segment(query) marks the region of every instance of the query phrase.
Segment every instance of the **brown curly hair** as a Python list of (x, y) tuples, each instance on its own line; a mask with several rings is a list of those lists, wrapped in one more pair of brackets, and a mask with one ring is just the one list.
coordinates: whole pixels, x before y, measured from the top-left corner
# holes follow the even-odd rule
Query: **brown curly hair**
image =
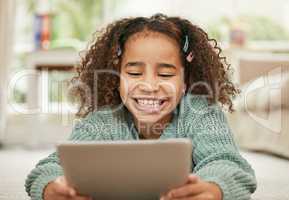
[(189, 54), (181, 51), (181, 58), (185, 73), (185, 81), (187, 88), (186, 92), (201, 95), (207, 95), (209, 104), (219, 102), (223, 107), (226, 106), (231, 113), (233, 110), (232, 98), (238, 94), (239, 90), (231, 81), (229, 76), (231, 68), (229, 64), (226, 62), (226, 58), (221, 56), (221, 49), (218, 47), (215, 39), (210, 39), (207, 33), (200, 28), (189, 21), (178, 17), (169, 17), (163, 14), (156, 14), (148, 18), (146, 17), (125, 18), (114, 22), (110, 24), (104, 29), (94, 34), (94, 38), (80, 64), (77, 68), (78, 75), (72, 79), (73, 91), (74, 96), (76, 95), (80, 101), (80, 107), (77, 116), (84, 117), (90, 112), (106, 105), (115, 106), (120, 104), (121, 100), (118, 89), (120, 80), (119, 76), (121, 55), (117, 55), (119, 47), (124, 52), (124, 45), (128, 38), (137, 33), (144, 31), (156, 32), (164, 34), (176, 40), (182, 50), (187, 35), (189, 43), (188, 52), (192, 52), (194, 57), (192, 62), (188, 62), (185, 57)]

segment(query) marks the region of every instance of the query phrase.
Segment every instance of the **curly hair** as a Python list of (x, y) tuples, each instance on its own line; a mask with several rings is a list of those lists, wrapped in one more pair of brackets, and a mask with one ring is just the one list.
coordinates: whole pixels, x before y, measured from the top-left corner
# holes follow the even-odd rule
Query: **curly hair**
[(163, 14), (156, 14), (148, 18), (146, 17), (125, 18), (114, 22), (110, 24), (105, 28), (94, 34), (94, 39), (83, 57), (80, 64), (77, 68), (78, 75), (72, 79), (73, 91), (73, 95), (78, 97), (80, 102), (79, 110), (76, 116), (83, 117), (90, 112), (106, 105), (115, 106), (121, 103), (120, 95), (118, 90), (120, 82), (119, 76), (121, 55), (118, 55), (118, 49), (125, 51), (124, 46), (129, 37), (137, 33), (145, 31), (161, 33), (166, 35), (176, 40), (181, 50), (184, 45), (186, 36), (189, 41), (188, 52), (193, 52), (193, 59), (191, 63), (186, 60), (187, 54), (181, 51), (181, 59), (184, 67), (186, 91), (197, 95), (206, 95), (209, 104), (219, 102), (222, 106), (227, 108), (232, 113), (233, 107), (232, 99), (241, 91), (231, 82), (230, 77), (231, 66), (226, 62), (226, 58), (220, 55), (222, 50), (217, 45), (217, 40), (208, 38), (208, 34), (199, 27), (187, 20), (179, 17), (169, 17)]

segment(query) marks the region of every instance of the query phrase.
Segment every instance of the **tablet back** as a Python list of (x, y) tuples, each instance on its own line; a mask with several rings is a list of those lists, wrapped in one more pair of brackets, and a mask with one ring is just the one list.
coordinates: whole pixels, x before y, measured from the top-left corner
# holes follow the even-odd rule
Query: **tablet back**
[(165, 192), (171, 188), (179, 186), (185, 183), (188, 175), (192, 169), (191, 163), (192, 147), (192, 142), (188, 139), (169, 139), (165, 140), (144, 140), (122, 141), (100, 141), (90, 142), (64, 143), (57, 146), (61, 164), (64, 170), (64, 174), (69, 183), (81, 194), (93, 196), (95, 200), (103, 199), (159, 199), (160, 193)]

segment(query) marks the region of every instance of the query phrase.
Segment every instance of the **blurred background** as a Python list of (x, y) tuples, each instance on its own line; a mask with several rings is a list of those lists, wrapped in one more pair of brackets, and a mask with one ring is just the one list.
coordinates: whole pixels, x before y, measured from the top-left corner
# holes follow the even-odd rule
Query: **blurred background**
[[(289, 87), (289, 0), (221, 0), (217, 1), (203, 0), (102, 0), (0, 0), (0, 165), (5, 173), (0, 174), (0, 199), (28, 199), (24, 192), (23, 186), (25, 177), (38, 160), (53, 151), (56, 143), (66, 139), (69, 134), (74, 123), (74, 115), (77, 110), (77, 104), (68, 96), (69, 81), (75, 74), (74, 68), (79, 63), (81, 54), (93, 37), (93, 33), (103, 28), (109, 23), (119, 18), (133, 16), (149, 16), (156, 13), (185, 17), (205, 30), (211, 38), (215, 38), (218, 42), (234, 71), (232, 79), (243, 91), (235, 100), (236, 113), (226, 113), (237, 143), (243, 154), (256, 169), (261, 185), (253, 198), (258, 199), (289, 199), (289, 170)], [(271, 171), (275, 176), (269, 176), (266, 171)]]

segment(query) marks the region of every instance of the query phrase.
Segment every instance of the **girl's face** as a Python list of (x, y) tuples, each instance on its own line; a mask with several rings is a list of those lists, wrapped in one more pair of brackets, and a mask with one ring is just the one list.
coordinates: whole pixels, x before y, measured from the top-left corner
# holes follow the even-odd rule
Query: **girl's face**
[(125, 44), (125, 49), (121, 64), (120, 95), (124, 104), (138, 122), (153, 124), (166, 119), (170, 119), (173, 110), (175, 109), (179, 102), (185, 89), (183, 68), (180, 57), (180, 48), (175, 40), (161, 33), (145, 32), (147, 33), (138, 33), (130, 37)]

